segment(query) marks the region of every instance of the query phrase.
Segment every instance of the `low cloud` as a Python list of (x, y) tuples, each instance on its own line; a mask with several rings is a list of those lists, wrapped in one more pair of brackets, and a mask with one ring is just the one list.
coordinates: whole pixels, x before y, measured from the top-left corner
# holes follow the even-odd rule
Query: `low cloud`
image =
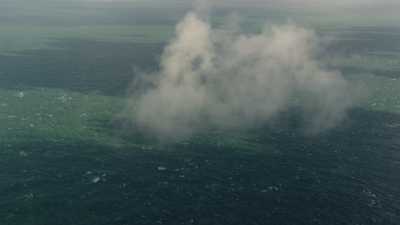
[(214, 29), (203, 19), (191, 11), (176, 27), (176, 36), (165, 49), (161, 59), (160, 70), (152, 74), (145, 74), (135, 81), (134, 90), (130, 103), (129, 110), (135, 124), (161, 137), (187, 137), (204, 129), (214, 128), (221, 129), (245, 129), (272, 122), (281, 114), (294, 108), (298, 109), (308, 131), (317, 132), (334, 127), (343, 120), (347, 111), (355, 103), (350, 84), (336, 71), (331, 71), (323, 68), (314, 55), (319, 47), (318, 40), (314, 32), (291, 24), (267, 28), (260, 34), (242, 34), (232, 24), (225, 29)]

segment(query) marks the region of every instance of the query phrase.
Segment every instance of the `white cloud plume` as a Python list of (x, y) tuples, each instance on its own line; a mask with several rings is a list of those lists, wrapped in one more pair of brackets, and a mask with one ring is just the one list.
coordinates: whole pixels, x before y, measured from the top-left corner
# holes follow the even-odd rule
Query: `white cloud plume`
[[(143, 90), (143, 86), (136, 86), (136, 93), (132, 100), (133, 120), (140, 126), (165, 137), (184, 137), (207, 127), (214, 127), (223, 129), (238, 128), (249, 128), (255, 125), (268, 123), (280, 114), (294, 107), (299, 108), (308, 127), (314, 131), (331, 128), (341, 121), (354, 100), (351, 94), (348, 82), (337, 72), (323, 69), (314, 57), (315, 51), (318, 47), (318, 41), (314, 32), (292, 25), (278, 26), (266, 29), (260, 34), (242, 34), (235, 30), (216, 30), (194, 13), (190, 13), (177, 25), (176, 36), (165, 49), (161, 60), (160, 71), (156, 72), (156, 79), (152, 82), (153, 87)], [(144, 78), (153, 77), (147, 73)]]

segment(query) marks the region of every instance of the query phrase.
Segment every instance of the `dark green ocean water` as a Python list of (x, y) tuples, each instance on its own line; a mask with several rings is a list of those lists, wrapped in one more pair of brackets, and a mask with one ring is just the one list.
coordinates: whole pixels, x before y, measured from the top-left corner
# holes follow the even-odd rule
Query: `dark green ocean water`
[[(135, 43), (77, 38), (54, 38), (49, 41), (49, 48), (25, 49), (0, 54), (0, 225), (155, 225), (159, 224), (244, 225), (266, 224), (279, 225), (331, 225), (335, 224), (362, 225), (400, 225), (400, 63), (400, 30), (395, 28), (353, 27), (347, 30), (323, 29), (317, 31), (324, 35), (338, 31), (340, 38), (330, 43), (328, 50), (338, 57), (349, 58), (354, 61), (338, 60), (330, 66), (343, 72), (345, 77), (364, 83), (371, 92), (365, 103), (352, 109), (344, 123), (330, 131), (312, 137), (304, 134), (298, 124), (295, 111), (288, 113), (273, 125), (246, 131), (213, 131), (202, 133), (182, 142), (162, 143), (150, 135), (137, 130), (117, 115), (123, 110), (124, 100), (136, 67), (144, 71), (154, 71), (165, 42)], [(366, 58), (351, 58), (356, 54)]]

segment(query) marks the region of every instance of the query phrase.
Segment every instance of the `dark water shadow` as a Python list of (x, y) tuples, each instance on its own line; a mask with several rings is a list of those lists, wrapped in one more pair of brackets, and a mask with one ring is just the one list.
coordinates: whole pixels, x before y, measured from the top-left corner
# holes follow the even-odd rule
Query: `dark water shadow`
[(366, 56), (383, 57), (387, 59), (396, 58), (400, 50), (400, 32), (398, 27), (370, 27), (366, 26), (364, 27), (336, 28), (332, 30), (326, 29), (327, 30), (321, 29), (317, 31), (319, 35), (328, 39), (335, 37), (337, 38), (330, 41), (325, 45), (320, 54), (321, 61), (328, 63), (328, 68), (341, 71), (344, 75), (361, 74), (372, 74), (376, 76), (380, 76), (390, 78), (399, 78), (400, 74), (400, 68), (395, 67), (379, 68), (370, 68), (370, 65), (355, 65), (335, 66), (329, 65), (330, 58), (333, 56), (339, 58), (350, 58), (356, 55), (361, 56)]
[(341, 28), (335, 28), (331, 30), (327, 29), (321, 29), (316, 31), (322, 36), (329, 37), (333, 35), (336, 39), (330, 41), (327, 47), (326, 51), (332, 53), (339, 54), (358, 54), (363, 55), (368, 54), (374, 52), (400, 52), (400, 31), (398, 27), (370, 27), (366, 26), (364, 27), (352, 27), (340, 29)]
[(333, 69), (341, 71), (344, 74), (372, 74), (375, 76), (383, 77), (391, 79), (395, 79), (400, 78), (400, 68), (398, 69), (394, 68), (380, 69), (368, 69), (359, 67), (345, 66), (341, 66), (343, 67), (339, 67), (333, 68)]
[(162, 49), (163, 44), (129, 43), (119, 43), (99, 41), (94, 41), (74, 39), (60, 39), (51, 41), (50, 49), (27, 50), (6, 55), (0, 55), (0, 88), (9, 89), (16, 89), (36, 87), (57, 88), (87, 93), (88, 92), (97, 92), (106, 95), (123, 95), (131, 82), (135, 74), (135, 67), (145, 71), (156, 70), (158, 65), (158, 58)]
[[(133, 224), (231, 224), (239, 225), (254, 224), (394, 224), (400, 220), (400, 179), (398, 175), (400, 168), (400, 115), (357, 109), (352, 112), (347, 123), (327, 133), (314, 137), (308, 137), (292, 128), (293, 124), (254, 131), (246, 141), (257, 147), (250, 151), (237, 146), (215, 144), (220, 137), (209, 138), (205, 141), (161, 145), (151, 150), (138, 147), (109, 147), (92, 143), (71, 141), (56, 143), (40, 139), (15, 146), (14, 153), (3, 154), (0, 158), (0, 217), (4, 224), (41, 224), (45, 225), (62, 224), (80, 225), (87, 224), (114, 224), (118, 225)], [(139, 140), (139, 136), (126, 136), (127, 141), (134, 143), (145, 143), (151, 139)], [(105, 125), (104, 129), (120, 129), (116, 124)]]

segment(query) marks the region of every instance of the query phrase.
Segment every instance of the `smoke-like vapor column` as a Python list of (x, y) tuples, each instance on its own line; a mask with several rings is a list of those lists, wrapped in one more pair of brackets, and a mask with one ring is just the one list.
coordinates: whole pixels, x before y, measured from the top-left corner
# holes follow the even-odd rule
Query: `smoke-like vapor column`
[(137, 91), (132, 99), (131, 110), (135, 123), (141, 127), (164, 137), (185, 137), (203, 129), (211, 127), (225, 129), (250, 128), (254, 125), (268, 123), (280, 114), (294, 107), (299, 108), (309, 130), (315, 132), (333, 127), (341, 121), (354, 102), (348, 82), (337, 72), (323, 69), (313, 55), (319, 45), (316, 35), (311, 31), (292, 25), (277, 26), (267, 29), (258, 34), (242, 34), (236, 30), (213, 29), (207, 22), (192, 11), (177, 25), (176, 36), (165, 49), (161, 61), (160, 70), (154, 74), (145, 74), (144, 78), (153, 77), (152, 88), (135, 87)]

